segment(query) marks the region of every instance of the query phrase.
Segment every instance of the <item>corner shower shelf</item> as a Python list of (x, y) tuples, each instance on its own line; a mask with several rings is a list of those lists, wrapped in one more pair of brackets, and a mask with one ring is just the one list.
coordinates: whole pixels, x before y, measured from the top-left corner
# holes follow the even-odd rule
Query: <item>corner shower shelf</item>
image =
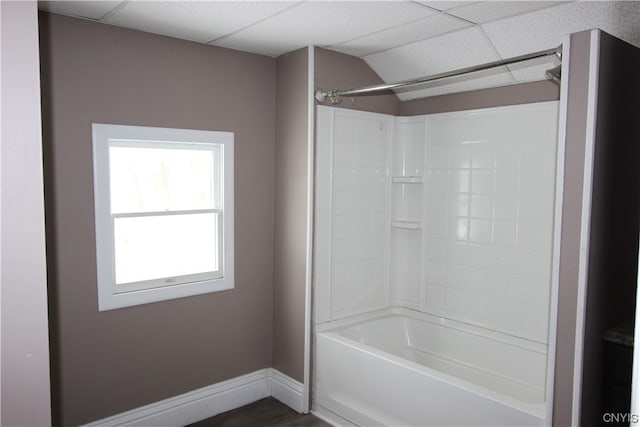
[(418, 230), (422, 229), (422, 222), (418, 221), (397, 220), (393, 220), (391, 223), (391, 227), (394, 228), (412, 230)]
[(420, 184), (424, 182), (424, 180), (422, 176), (393, 176), (392, 179), (392, 183), (411, 184)]

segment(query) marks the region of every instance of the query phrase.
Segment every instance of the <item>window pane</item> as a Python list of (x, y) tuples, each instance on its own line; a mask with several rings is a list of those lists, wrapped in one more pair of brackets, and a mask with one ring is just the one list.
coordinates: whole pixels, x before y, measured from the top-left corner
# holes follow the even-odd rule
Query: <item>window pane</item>
[(172, 149), (148, 147), (109, 146), (110, 165), (111, 213), (125, 213), (176, 210), (211, 209), (218, 208), (220, 177), (217, 146), (213, 149)]
[(114, 219), (116, 284), (126, 283), (163, 278), (172, 278), (178, 276), (219, 270), (218, 238), (219, 239), (218, 229), (219, 213), (214, 213), (116, 218)]

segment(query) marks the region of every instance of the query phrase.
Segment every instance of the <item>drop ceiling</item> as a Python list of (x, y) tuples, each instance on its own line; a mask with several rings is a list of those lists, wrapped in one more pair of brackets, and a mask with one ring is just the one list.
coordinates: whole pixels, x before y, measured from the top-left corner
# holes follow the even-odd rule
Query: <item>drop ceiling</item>
[[(387, 83), (433, 74), (555, 47), (561, 44), (565, 35), (586, 29), (599, 28), (636, 46), (640, 46), (640, 1), (365, 1), (307, 1), (40, 1), (39, 6), (42, 10), (118, 26), (274, 57), (311, 45), (360, 57)], [(397, 93), (402, 100), (543, 79), (545, 70), (552, 66), (552, 59), (528, 66), (504, 67), (493, 72), (433, 85), (417, 90)]]

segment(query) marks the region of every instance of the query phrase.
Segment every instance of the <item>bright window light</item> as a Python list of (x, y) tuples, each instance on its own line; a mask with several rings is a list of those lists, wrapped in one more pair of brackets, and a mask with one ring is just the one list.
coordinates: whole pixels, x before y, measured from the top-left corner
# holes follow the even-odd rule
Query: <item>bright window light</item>
[(94, 172), (99, 308), (104, 310), (233, 288), (233, 133), (93, 124)]

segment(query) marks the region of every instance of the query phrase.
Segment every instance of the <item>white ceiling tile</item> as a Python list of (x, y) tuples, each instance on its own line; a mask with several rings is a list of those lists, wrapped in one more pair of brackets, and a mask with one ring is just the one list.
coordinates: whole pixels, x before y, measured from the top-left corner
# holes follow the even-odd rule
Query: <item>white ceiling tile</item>
[(122, 1), (39, 1), (38, 4), (39, 9), (53, 13), (84, 18), (88, 18), (94, 20), (98, 20), (100, 19), (119, 5)]
[(446, 12), (448, 13), (475, 23), (484, 23), (494, 21), (508, 17), (546, 8), (553, 7), (566, 2), (558, 1), (486, 1), (484, 2), (476, 3), (454, 9)]
[(438, 13), (431, 16), (366, 36), (343, 43), (339, 45), (329, 47), (330, 49), (355, 56), (363, 56), (372, 53), (408, 44), (465, 28), (471, 25), (442, 13)]
[(502, 57), (509, 57), (555, 47), (561, 44), (565, 35), (584, 30), (599, 28), (636, 46), (640, 46), (640, 2), (634, 1), (610, 2), (587, 1), (570, 3), (482, 25), (483, 29)]
[(205, 43), (248, 26), (294, 6), (300, 2), (284, 1), (133, 1), (107, 19), (107, 23), (120, 26), (173, 37)]
[(421, 3), (432, 8), (442, 11), (451, 9), (456, 8), (470, 4), (477, 3), (481, 3), (477, 1), (457, 1), (453, 0), (451, 1), (418, 1)]
[(466, 29), (370, 55), (365, 56), (364, 60), (387, 82), (392, 82), (434, 74), (497, 60), (495, 51), (476, 26)]
[(398, 1), (311, 1), (301, 5), (215, 42), (219, 46), (242, 50), (249, 50), (268, 55), (275, 56), (309, 45), (331, 46), (408, 22), (434, 13), (433, 11), (414, 2)]

